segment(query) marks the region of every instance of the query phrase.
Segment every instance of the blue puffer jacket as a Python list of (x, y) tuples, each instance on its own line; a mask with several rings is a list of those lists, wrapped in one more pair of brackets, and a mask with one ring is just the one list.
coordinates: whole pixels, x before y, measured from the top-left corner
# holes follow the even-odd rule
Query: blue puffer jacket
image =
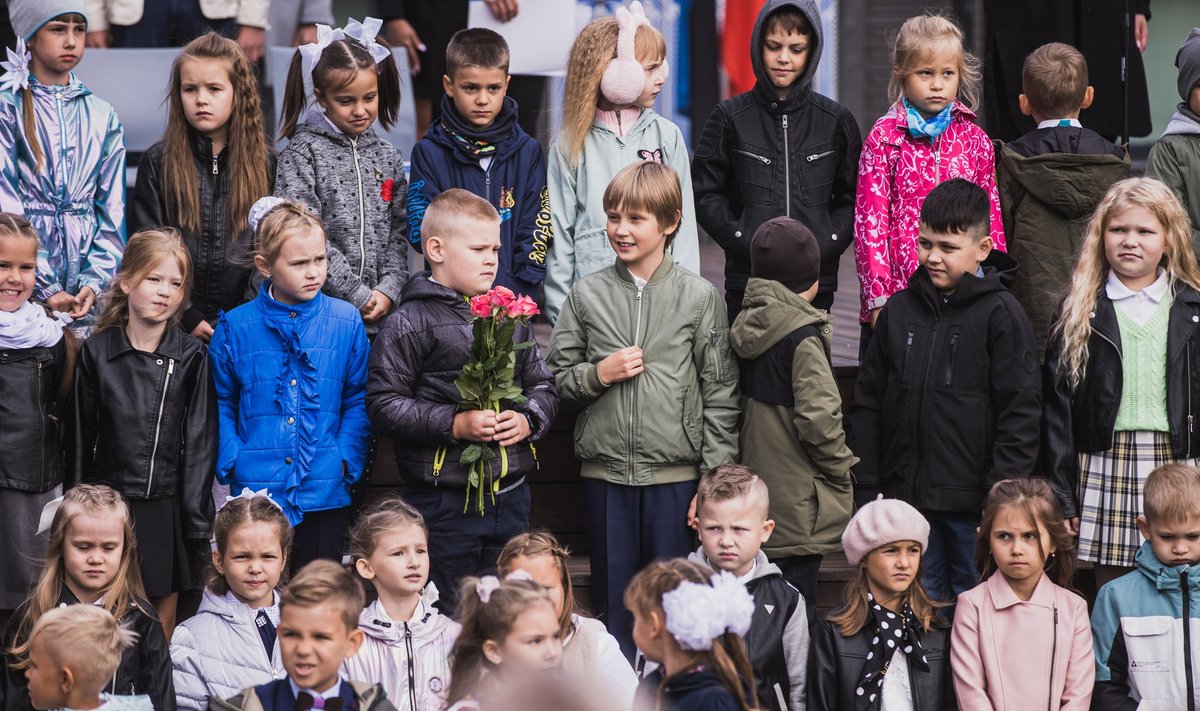
[(272, 299), (268, 281), (255, 300), (221, 316), (209, 349), (220, 412), (220, 441), (216, 477), (236, 490), (266, 488), (281, 505), (294, 527), (306, 512), (346, 507), (350, 502), (350, 486), (362, 476), (370, 433), (364, 398), (369, 347), (361, 316), (350, 303), (321, 294), (307, 303), (290, 306)]

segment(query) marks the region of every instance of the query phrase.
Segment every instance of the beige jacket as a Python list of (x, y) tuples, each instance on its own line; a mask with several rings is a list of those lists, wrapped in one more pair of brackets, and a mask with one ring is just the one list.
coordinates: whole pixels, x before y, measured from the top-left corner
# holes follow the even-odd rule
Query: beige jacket
[[(128, 26), (136, 24), (142, 17), (146, 0), (85, 0), (89, 31), (101, 31), (109, 29), (110, 24)], [(270, 0), (199, 0), (202, 13), (207, 19), (216, 20), (236, 18), (237, 24), (261, 28), (266, 28), (269, 4)]]

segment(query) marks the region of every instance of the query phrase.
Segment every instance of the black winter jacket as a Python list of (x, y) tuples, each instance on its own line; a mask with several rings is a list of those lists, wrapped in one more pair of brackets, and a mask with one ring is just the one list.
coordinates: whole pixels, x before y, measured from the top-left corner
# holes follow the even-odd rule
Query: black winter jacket
[[(436, 283), (423, 274), (410, 279), (403, 290), (398, 308), (384, 321), (371, 349), (366, 397), (368, 412), (377, 435), (393, 437), (398, 471), (406, 485), (466, 488), (468, 472), (458, 463), (462, 451), (469, 443), (454, 439), (451, 431), (461, 397), (454, 383), (469, 359), (473, 337), (469, 302), (460, 294)], [(514, 381), (528, 399), (519, 405), (504, 401), (500, 408), (520, 412), (528, 418), (532, 434), (529, 440), (507, 448), (509, 474), (500, 487), (513, 486), (538, 466), (530, 442), (540, 439), (548, 430), (558, 410), (559, 401), (553, 378), (537, 345), (518, 351)], [(439, 475), (432, 473), (436, 451), (443, 445), (449, 446)], [(522, 326), (514, 334), (514, 342), (533, 341), (532, 330)], [(501, 469), (497, 446), (492, 449), (498, 452), (492, 463), (494, 473)]]
[(861, 503), (881, 492), (890, 498), (900, 498), (925, 511), (979, 513), (992, 484), (1004, 478), (1031, 475), (1037, 460), (1041, 407), (1041, 382), (1032, 327), (1016, 300), (1003, 283), (1015, 269), (1015, 259), (994, 250), (984, 263), (984, 278), (965, 274), (956, 291), (945, 300), (921, 266), (909, 280), (909, 287), (890, 298), (879, 316), (870, 346), (857, 379), (854, 403), (848, 417), (850, 448), (862, 459), (855, 469), (857, 498)]
[[(821, 16), (814, 0), (769, 0), (758, 15), (750, 43), (752, 63), (757, 82), (753, 89), (721, 102), (711, 114), (698, 141), (691, 169), (698, 222), (726, 251), (725, 289), (743, 292), (750, 274), (749, 246), (754, 233), (765, 220), (784, 215), (800, 220), (812, 231), (821, 249), (820, 292), (836, 292), (840, 256), (853, 242), (854, 201), (862, 136), (851, 111), (811, 89), (824, 45)], [(788, 4), (802, 11), (815, 31), (810, 41), (807, 65), (785, 99), (779, 98), (763, 64), (761, 47), (768, 14)]]
[[(227, 219), (230, 195), (229, 149), (213, 157), (211, 140), (193, 131), (189, 131), (190, 145), (197, 173), (200, 224), (198, 232), (185, 230), (171, 217), (168, 210), (163, 171), (165, 143), (161, 141), (150, 147), (140, 160), (129, 215), (129, 234), (148, 228), (171, 226), (180, 230), (192, 260), (193, 272), (190, 306), (182, 312), (180, 320), (185, 333), (189, 333), (204, 319), (214, 324), (219, 312), (229, 310), (245, 302), (253, 269), (251, 265), (252, 232), (247, 226), (231, 240)], [(268, 195), (272, 189), (275, 173), (275, 155), (268, 153)]]
[(178, 497), (181, 509), (183, 536), (188, 539), (209, 539), (214, 512), (211, 490), (217, 451), (217, 402), (209, 371), (207, 350), (199, 340), (172, 326), (167, 328), (157, 349), (152, 354), (134, 349), (123, 328), (114, 326), (94, 334), (83, 344), (76, 373), (67, 483), (98, 482), (110, 484), (129, 499), (154, 499)]
[(5, 394), (0, 400), (0, 453), (0, 488), (42, 493), (61, 483), (65, 476), (60, 436), (61, 428), (57, 406), (60, 385), (66, 374), (67, 347), (65, 334), (55, 345), (46, 347), (0, 350), (0, 392)]
[(662, 686), (662, 711), (740, 711), (741, 707), (736, 698), (714, 671), (706, 667), (700, 670), (681, 673), (670, 679)]
[[(1121, 340), (1115, 308), (1102, 287), (1096, 301), (1085, 376), (1077, 389), (1072, 391), (1059, 364), (1062, 345), (1060, 337), (1052, 337), (1047, 352), (1043, 378), (1045, 407), (1042, 436), (1042, 471), (1054, 484), (1066, 518), (1078, 516), (1078, 453), (1104, 451), (1111, 448), (1123, 385)], [(1175, 458), (1182, 459), (1200, 456), (1200, 435), (1193, 418), (1200, 413), (1200, 293), (1188, 286), (1177, 286), (1169, 313), (1167, 351), (1167, 409), (1172, 448)]]

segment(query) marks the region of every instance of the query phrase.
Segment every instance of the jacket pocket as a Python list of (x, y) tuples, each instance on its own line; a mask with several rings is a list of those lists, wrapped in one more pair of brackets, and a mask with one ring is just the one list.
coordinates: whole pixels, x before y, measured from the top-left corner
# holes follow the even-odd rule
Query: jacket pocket
[(613, 264), (615, 255), (609, 243), (605, 228), (593, 228), (576, 236), (575, 243), (575, 265), (573, 282), (607, 267)]
[(834, 481), (818, 476), (813, 478), (813, 490), (814, 504), (811, 508), (810, 530), (812, 539), (817, 542), (838, 541), (853, 512), (853, 495), (849, 475), (842, 481)]
[(696, 385), (689, 385), (685, 390), (681, 403), (681, 409), (683, 416), (684, 431), (691, 447), (691, 459), (698, 459), (702, 448), (703, 440), (702, 422), (703, 416)]
[(733, 166), (742, 204), (772, 205), (772, 195), (775, 181), (776, 151), (745, 142), (740, 142), (733, 147)]
[(830, 142), (814, 146), (804, 148), (804, 155), (800, 162), (800, 173), (803, 204), (813, 206), (827, 205), (831, 200), (831, 187), (835, 179), (839, 163), (836, 144)]
[(1174, 650), (1178, 647), (1175, 630), (1177, 620), (1164, 616), (1139, 618), (1122, 618), (1121, 623), (1127, 654), (1131, 685), (1138, 693), (1142, 700), (1167, 699), (1174, 697), (1174, 670), (1179, 668)]

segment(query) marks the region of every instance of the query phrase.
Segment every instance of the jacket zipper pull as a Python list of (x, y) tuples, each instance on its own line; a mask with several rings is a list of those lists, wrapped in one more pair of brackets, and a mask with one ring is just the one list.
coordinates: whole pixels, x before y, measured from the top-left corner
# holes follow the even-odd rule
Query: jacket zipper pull
[(218, 156), (213, 154), (212, 159), (212, 175), (219, 175), (218, 162)]

